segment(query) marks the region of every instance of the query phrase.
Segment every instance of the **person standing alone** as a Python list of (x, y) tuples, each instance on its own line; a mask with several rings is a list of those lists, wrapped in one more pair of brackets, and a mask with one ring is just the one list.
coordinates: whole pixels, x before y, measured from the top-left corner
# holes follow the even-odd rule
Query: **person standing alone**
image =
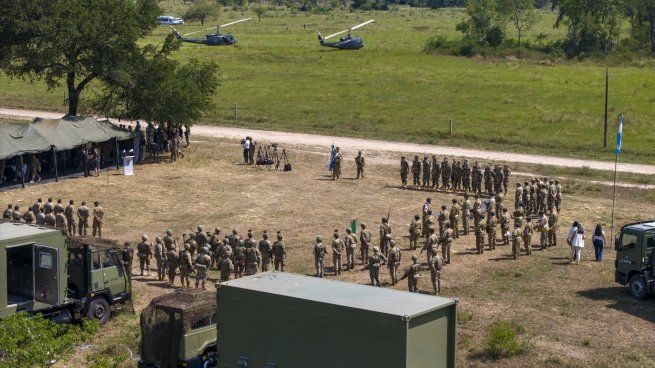
[(605, 233), (600, 223), (595, 226), (593, 238), (593, 243), (595, 251), (595, 262), (602, 262), (603, 251), (604, 245), (606, 241), (605, 237)]
[(243, 152), (244, 163), (249, 164), (250, 158), (249, 160), (250, 150), (251, 139), (248, 135), (242, 142)]

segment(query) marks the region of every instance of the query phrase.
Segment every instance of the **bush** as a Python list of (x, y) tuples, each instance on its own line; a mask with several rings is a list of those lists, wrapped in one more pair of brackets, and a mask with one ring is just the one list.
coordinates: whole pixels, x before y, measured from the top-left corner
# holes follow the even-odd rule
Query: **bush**
[(527, 344), (517, 340), (517, 334), (521, 334), (525, 332), (524, 327), (513, 321), (503, 320), (502, 320), (491, 323), (488, 327), (488, 337), (486, 350), (485, 352), (488, 357), (494, 360), (505, 357), (510, 357), (523, 354), (527, 351)]

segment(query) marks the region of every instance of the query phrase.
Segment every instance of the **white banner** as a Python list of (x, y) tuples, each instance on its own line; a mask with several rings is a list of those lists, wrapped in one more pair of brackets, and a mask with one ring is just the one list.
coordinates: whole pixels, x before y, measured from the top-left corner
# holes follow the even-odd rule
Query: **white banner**
[(134, 165), (134, 156), (127, 156), (125, 157), (124, 158), (124, 166), (123, 164), (124, 170), (124, 175), (126, 176), (130, 176), (134, 175), (134, 169), (133, 171)]

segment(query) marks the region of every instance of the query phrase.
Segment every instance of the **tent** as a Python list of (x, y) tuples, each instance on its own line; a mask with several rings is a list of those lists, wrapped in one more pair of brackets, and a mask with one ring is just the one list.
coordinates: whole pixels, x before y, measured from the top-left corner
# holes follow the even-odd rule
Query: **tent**
[(134, 138), (132, 133), (121, 129), (108, 121), (99, 121), (93, 117), (65, 116), (63, 118), (54, 120), (36, 119), (31, 124), (0, 124), (0, 160), (27, 154), (49, 151), (54, 147), (56, 151), (70, 150), (88, 143), (100, 143), (115, 139), (122, 141)]

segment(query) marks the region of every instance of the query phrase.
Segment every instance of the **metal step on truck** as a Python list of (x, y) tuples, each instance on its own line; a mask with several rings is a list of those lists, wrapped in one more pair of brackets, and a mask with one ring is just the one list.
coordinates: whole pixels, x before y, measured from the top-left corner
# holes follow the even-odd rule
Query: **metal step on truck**
[(335, 367), (384, 368), (455, 368), (457, 300), (452, 299), (274, 271), (270, 271), (218, 284), (212, 300), (212, 292), (179, 291), (157, 298), (141, 314), (142, 338), (140, 368), (207, 367), (233, 368), (331, 368)]
[(121, 308), (131, 303), (131, 285), (128, 273), (119, 257), (119, 249), (117, 241), (85, 237), (69, 237), (60, 230), (36, 225), (10, 222), (1, 222), (0, 227), (0, 319), (23, 311), (31, 315), (40, 314), (59, 323), (70, 323), (85, 318), (98, 320), (102, 325), (109, 319), (113, 309)]

